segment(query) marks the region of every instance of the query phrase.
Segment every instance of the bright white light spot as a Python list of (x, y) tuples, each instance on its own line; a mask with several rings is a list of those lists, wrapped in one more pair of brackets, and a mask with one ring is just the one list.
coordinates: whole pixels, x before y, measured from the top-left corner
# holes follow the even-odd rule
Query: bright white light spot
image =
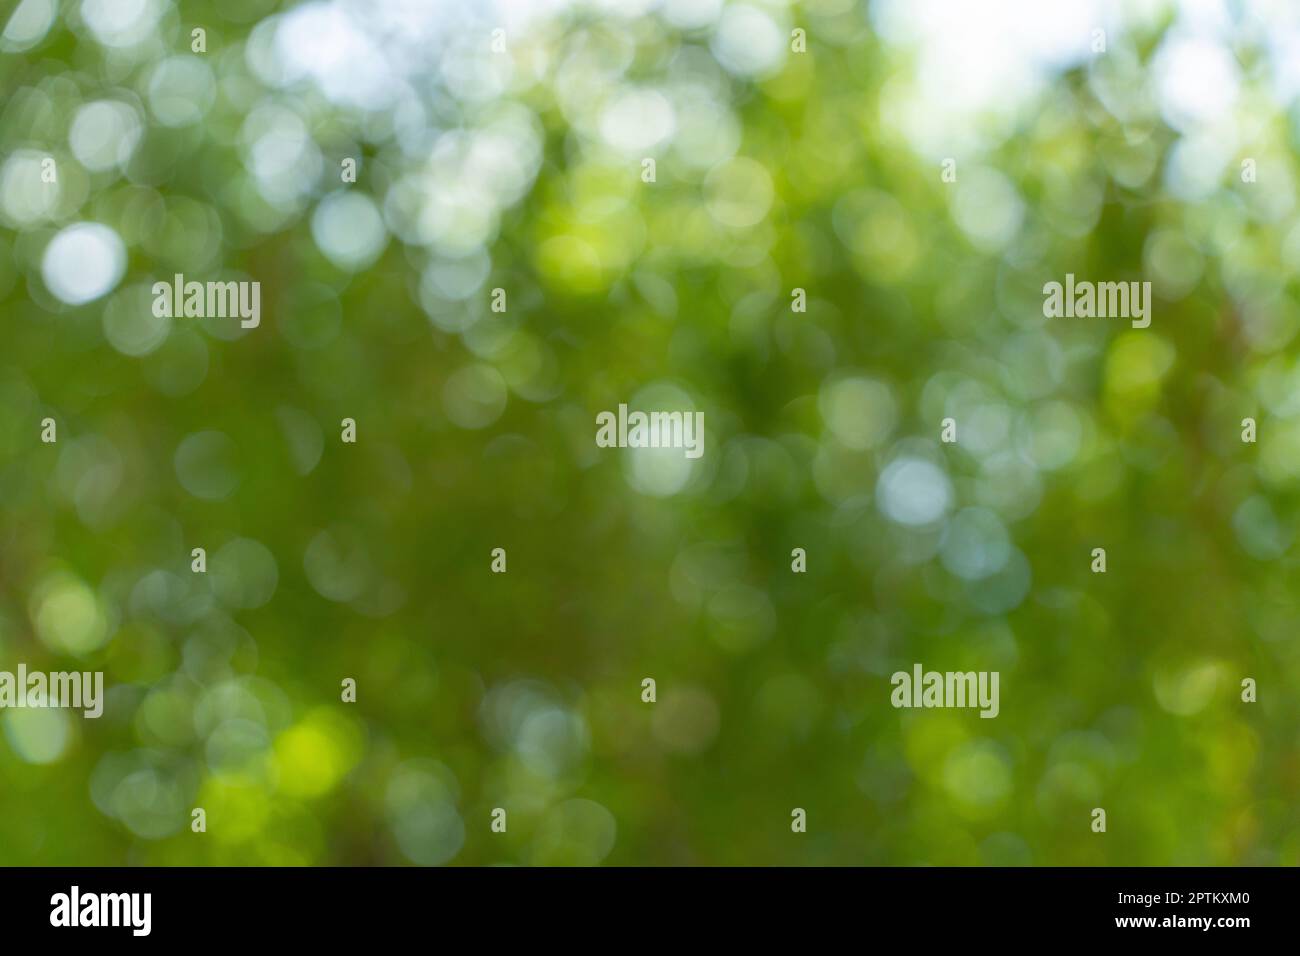
[(772, 74), (778, 69), (784, 59), (787, 48), (787, 37), (767, 13), (757, 8), (744, 4), (727, 6), (720, 19), (710, 46), (719, 63), (731, 73), (745, 77), (760, 77)]
[(387, 241), (387, 234), (382, 218), (372, 200), (360, 193), (344, 191), (332, 194), (321, 201), (312, 218), (312, 234), (322, 253), (338, 268), (354, 271), (364, 269), (373, 263), (383, 250)]
[(126, 264), (126, 249), (114, 229), (98, 223), (83, 222), (71, 225), (60, 231), (46, 247), (42, 261), (42, 275), (47, 288), (60, 300), (71, 305), (79, 305), (98, 299), (116, 286), (124, 273)]
[(276, 52), (285, 65), (285, 79), (290, 82), (309, 75), (331, 101), (368, 109), (383, 109), (390, 105), (400, 86), (400, 80), (389, 67), (382, 48), (372, 40), (345, 5), (337, 3), (313, 2), (296, 7), (280, 19), (275, 38)]
[(19, 52), (35, 46), (44, 38), (54, 21), (57, 10), (55, 0), (23, 0), (10, 17), (0, 38), (0, 49), (10, 52)]
[(1239, 69), (1230, 52), (1222, 46), (1206, 39), (1173, 36), (1166, 39), (1156, 56), (1153, 66), (1163, 115), (1171, 126), (1181, 130), (1226, 116), (1236, 103), (1239, 85)]
[(650, 149), (672, 135), (675, 125), (673, 108), (661, 93), (650, 90), (625, 92), (606, 107), (600, 121), (601, 136), (613, 147), (624, 152), (634, 153)]
[(81, 9), (82, 18), (100, 43), (106, 46), (122, 48), (136, 45), (147, 38), (154, 30), (162, 13), (161, 0), (84, 0)]
[(1102, 0), (1072, 0), (1068, 4), (1033, 0), (982, 0), (978, 3), (953, 3), (948, 0), (877, 0), (869, 6), (869, 16), (878, 33), (890, 44), (910, 49), (915, 66), (890, 80), (882, 92), (881, 112), (887, 124), (901, 129), (917, 149), (933, 160), (975, 149), (1011, 133), (1023, 107), (1032, 101), (1051, 80), (1054, 73), (1086, 60), (1092, 53), (1093, 29), (1117, 30), (1113, 19), (1124, 14), (1105, 10)]
[(901, 457), (890, 463), (881, 474), (877, 482), (876, 495), (879, 508), (891, 521), (908, 526), (923, 526), (932, 524), (942, 518), (950, 506), (952, 495), (949, 479), (941, 469), (929, 461), (914, 457)]
[(78, 161), (89, 170), (100, 171), (124, 167), (138, 144), (143, 126), (135, 109), (125, 103), (115, 100), (102, 100), (83, 105), (78, 109), (70, 128), (69, 143)]
[(262, 195), (273, 203), (290, 203), (311, 190), (320, 173), (322, 161), (319, 150), (310, 135), (302, 118), (292, 110), (268, 103), (258, 106), (245, 120), (241, 135), (247, 146), (245, 164), (256, 177), (258, 188)]

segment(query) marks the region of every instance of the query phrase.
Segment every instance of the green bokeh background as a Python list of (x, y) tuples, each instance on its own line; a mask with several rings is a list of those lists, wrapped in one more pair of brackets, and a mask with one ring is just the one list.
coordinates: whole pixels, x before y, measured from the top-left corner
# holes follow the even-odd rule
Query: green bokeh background
[[(367, 5), (335, 5), (393, 68), (380, 107), (345, 72), (290, 75), (280, 43), (300, 42), (303, 63), (336, 55), (325, 34), (283, 27), (294, 3), (65, 3), (39, 40), (0, 47), (0, 670), (103, 670), (108, 693), (99, 721), (62, 711), (0, 712), (0, 864), (1284, 864), (1300, 863), (1298, 477), (1296, 110), (1267, 45), (1280, 26), (1239, 13), (1220, 37), (1237, 73), (1231, 108), (1190, 122), (1162, 101), (1162, 56), (1191, 28), (1177, 6), (1155, 4), (1115, 23), (1079, 19), (1084, 54), (1036, 70), (1037, 81), (958, 112), (964, 85), (889, 26), (902, 10), (844, 2), (558, 10), (520, 21), (477, 5), (410, 4), (414, 27), (385, 34)], [(72, 306), (51, 289), (49, 243), (79, 221), (111, 226), (125, 247), (125, 272), (102, 297)], [(704, 458), (595, 448), (595, 414), (619, 405), (705, 412)], [(888, 675), (913, 666), (1001, 672), (1001, 712), (893, 710)], [(149, 285), (177, 274), (260, 281), (262, 322), (151, 317)], [(1153, 322), (1043, 318), (1041, 286), (1065, 277), (1153, 283)], [(317, 216), (343, 193), (366, 196), (385, 224), (372, 262), (346, 258), (359, 227)], [(100, 99), (127, 105), (127, 128), (73, 132), (79, 110)], [(190, 573), (192, 547), (207, 548), (207, 575)], [(57, 159), (57, 186), (38, 178), (44, 156)], [(507, 549), (508, 573), (490, 573), (491, 549)], [(957, 420), (957, 444), (938, 441), (943, 418)], [(1240, 441), (1244, 417), (1258, 420), (1258, 444)], [(507, 833), (490, 832), (492, 808), (508, 810)], [(40, 443), (44, 417), (57, 420), (58, 443)], [(1107, 549), (1107, 574), (1089, 572), (1095, 547)], [(794, 807), (807, 810), (808, 833), (790, 832)], [(355, 185), (339, 181), (346, 157), (359, 160)], [(207, 30), (207, 52), (190, 53), (193, 27)], [(340, 442), (342, 418), (356, 419), (357, 443)], [(1107, 810), (1107, 833), (1091, 832), (1092, 808)], [(378, 69), (362, 48), (338, 62)], [(791, 573), (794, 547), (807, 549), (807, 573)], [(491, 289), (506, 289), (507, 312), (490, 311)], [(1088, 49), (1100, 22), (1108, 49)]]

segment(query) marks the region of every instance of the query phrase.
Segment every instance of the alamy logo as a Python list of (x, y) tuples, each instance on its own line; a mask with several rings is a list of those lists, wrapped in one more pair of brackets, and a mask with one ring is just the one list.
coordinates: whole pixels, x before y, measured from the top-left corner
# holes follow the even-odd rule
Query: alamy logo
[(924, 672), (921, 663), (916, 663), (911, 674), (900, 670), (890, 677), (894, 688), (890, 702), (896, 708), (951, 708), (980, 707), (980, 718), (995, 718), (999, 712), (999, 672)]
[(1147, 281), (1093, 283), (1089, 281), (1076, 282), (1073, 273), (1068, 273), (1064, 284), (1053, 281), (1043, 285), (1044, 300), (1043, 313), (1047, 318), (1072, 317), (1089, 318), (1129, 318), (1133, 328), (1145, 328), (1150, 325), (1151, 283)]
[(260, 323), (260, 281), (210, 281), (206, 283), (185, 280), (183, 274), (176, 274), (172, 283), (163, 281), (155, 282), (151, 288), (154, 296), (153, 315), (162, 318), (196, 317), (203, 318), (240, 318), (242, 328), (256, 328)]
[(73, 885), (68, 893), (58, 893), (51, 897), (50, 925), (56, 927), (131, 927), (135, 936), (149, 936), (151, 929), (151, 893), (93, 893), (81, 894), (78, 886)]
[(28, 672), (25, 664), (19, 664), (17, 674), (0, 670), (0, 708), (80, 708), (87, 719), (101, 717), (103, 706), (103, 672)]
[(704, 412), (628, 412), (627, 404), (619, 404), (617, 414), (605, 410), (596, 415), (597, 432), (595, 440), (598, 447), (641, 448), (684, 448), (686, 458), (696, 459), (702, 456), (704, 449)]

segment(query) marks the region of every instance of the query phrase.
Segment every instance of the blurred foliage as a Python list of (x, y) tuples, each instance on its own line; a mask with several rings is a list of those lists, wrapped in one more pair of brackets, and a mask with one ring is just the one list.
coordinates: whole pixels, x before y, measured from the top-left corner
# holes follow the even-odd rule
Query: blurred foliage
[[(1300, 29), (1245, 4), (1222, 22), (1164, 3), (1101, 18), (1101, 4), (782, 3), (540, 4), (110, 0), (24, 0), (0, 18), (0, 669), (103, 670), (109, 697), (99, 721), (61, 710), (0, 713), (0, 864), (1298, 864), (1300, 859), (1298, 479), (1300, 464), (1294, 67), (1284, 66)], [(595, 448), (595, 414), (620, 404), (705, 411), (705, 455)], [(928, 669), (1000, 671), (1001, 714), (891, 708), (889, 675), (918, 661)], [(261, 282), (261, 323), (153, 316), (150, 285), (174, 276)], [(1153, 283), (1153, 322), (1043, 318), (1042, 286), (1065, 277)], [(1091, 833), (1091, 808), (1106, 808), (1109, 833)], [(190, 573), (193, 547), (207, 548), (208, 573)], [(507, 549), (508, 573), (490, 573), (491, 549)], [(58, 421), (58, 444), (39, 442), (44, 417)], [(1240, 441), (1245, 416), (1259, 420), (1258, 444)], [(957, 444), (938, 441), (943, 418), (957, 420)], [(792, 808), (807, 809), (808, 833), (791, 833)], [(1095, 547), (1108, 550), (1107, 574), (1088, 570)], [(490, 832), (492, 808), (508, 810), (507, 833)], [(1258, 681), (1258, 703), (1240, 701), (1242, 678)], [(206, 809), (207, 833), (190, 832), (191, 808)], [(790, 571), (795, 547), (807, 549), (807, 574)]]

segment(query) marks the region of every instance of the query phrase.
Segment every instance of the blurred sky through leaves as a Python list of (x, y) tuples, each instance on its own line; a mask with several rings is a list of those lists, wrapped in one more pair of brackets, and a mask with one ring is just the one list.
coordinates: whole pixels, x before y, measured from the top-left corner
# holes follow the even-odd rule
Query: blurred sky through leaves
[[(1298, 351), (1300, 8), (1286, 2), (872, 2), (272, 0), (18, 0), (0, 21), (0, 668), (104, 670), (108, 697), (100, 720), (57, 709), (0, 712), (0, 864), (1300, 864), (1300, 368)], [(595, 447), (595, 414), (619, 406), (704, 411), (707, 453)], [(890, 673), (926, 668), (1001, 672), (1001, 714), (890, 708)], [(1044, 317), (1042, 287), (1065, 277), (1152, 283), (1153, 323)], [(261, 282), (261, 324), (155, 315), (151, 285), (186, 279)], [(489, 831), (492, 807), (508, 808), (508, 832)], [(1107, 809), (1108, 833), (1090, 832), (1091, 808)], [(1258, 419), (1258, 444), (1241, 442), (1242, 418)], [(190, 549), (203, 546), (209, 572), (191, 574)], [(44, 417), (58, 421), (58, 444), (39, 442)], [(807, 809), (808, 833), (790, 833), (793, 807)], [(1094, 547), (1108, 550), (1107, 574), (1089, 572)], [(356, 419), (357, 444), (339, 442), (341, 419)], [(958, 443), (939, 442), (944, 417), (958, 421)], [(807, 574), (790, 573), (794, 547), (807, 549)], [(508, 551), (508, 574), (488, 570), (496, 547)], [(191, 808), (206, 809), (207, 833), (190, 832)], [(657, 680), (658, 702), (640, 702), (642, 678)], [(1258, 703), (1240, 701), (1244, 677), (1258, 681)]]

